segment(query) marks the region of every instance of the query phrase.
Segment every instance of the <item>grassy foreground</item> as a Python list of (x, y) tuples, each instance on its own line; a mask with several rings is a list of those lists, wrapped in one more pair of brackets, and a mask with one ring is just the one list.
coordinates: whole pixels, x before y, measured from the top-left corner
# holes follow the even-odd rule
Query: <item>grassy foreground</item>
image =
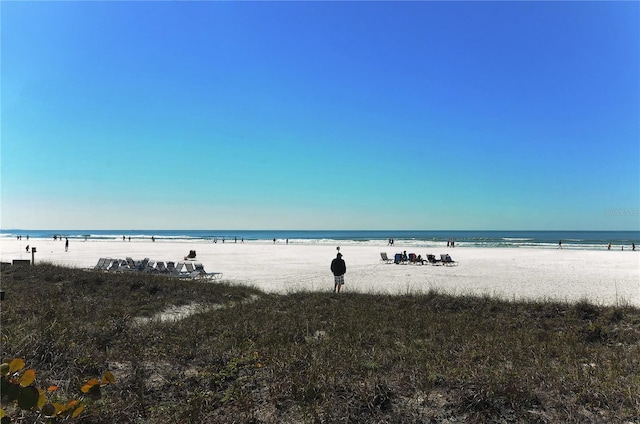
[[(601, 307), (588, 304), (506, 302), (486, 297), (455, 297), (436, 293), (396, 296), (318, 293), (265, 294), (254, 288), (171, 279), (137, 274), (108, 274), (63, 268), (45, 264), (32, 267), (8, 267), (2, 270), (2, 287), (7, 295), (1, 306), (1, 359), (23, 358), (35, 370), (40, 386), (54, 384), (76, 397), (83, 380), (111, 370), (118, 382), (104, 391), (104, 396), (75, 421), (85, 423), (400, 423), (506, 422), (533, 423), (598, 422), (640, 423), (640, 310), (626, 306)], [(158, 320), (157, 314), (179, 305), (190, 305), (198, 312), (176, 320)]]

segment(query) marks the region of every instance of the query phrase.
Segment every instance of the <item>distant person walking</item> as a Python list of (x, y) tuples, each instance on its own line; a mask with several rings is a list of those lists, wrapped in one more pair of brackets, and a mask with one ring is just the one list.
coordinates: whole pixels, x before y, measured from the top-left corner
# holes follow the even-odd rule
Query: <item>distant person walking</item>
[(345, 262), (342, 258), (342, 254), (338, 252), (336, 257), (332, 260), (330, 269), (334, 275), (334, 293), (340, 293), (341, 289), (344, 284), (344, 275), (346, 272), (346, 266)]
[(559, 247), (559, 249), (562, 249), (562, 241), (561, 239), (558, 243)]
[(65, 252), (69, 251), (68, 250), (69, 245), (69, 241), (67, 237), (65, 240)]

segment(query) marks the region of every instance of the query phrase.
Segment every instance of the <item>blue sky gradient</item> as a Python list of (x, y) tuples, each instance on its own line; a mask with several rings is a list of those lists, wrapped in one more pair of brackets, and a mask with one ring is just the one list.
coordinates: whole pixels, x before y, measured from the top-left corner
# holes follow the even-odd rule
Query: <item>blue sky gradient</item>
[(640, 2), (7, 2), (1, 2), (1, 228), (104, 229), (431, 229), (639, 230), (640, 221)]

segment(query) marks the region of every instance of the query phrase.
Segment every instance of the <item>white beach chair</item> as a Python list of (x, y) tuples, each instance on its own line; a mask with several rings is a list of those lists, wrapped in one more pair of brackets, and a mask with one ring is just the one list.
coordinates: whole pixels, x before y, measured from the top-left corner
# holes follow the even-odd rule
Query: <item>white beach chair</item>
[(97, 264), (95, 265), (94, 270), (104, 270), (104, 268), (105, 262), (109, 259), (105, 258), (100, 258)]
[(198, 277), (211, 280), (220, 279), (222, 278), (222, 273), (220, 272), (215, 272), (209, 273), (205, 271), (203, 266), (202, 263), (194, 263), (195, 271), (199, 272), (199, 273)]
[(387, 253), (385, 252), (380, 252), (381, 258), (381, 260), (379, 261), (386, 263), (392, 263), (393, 261), (393, 259), (388, 258)]

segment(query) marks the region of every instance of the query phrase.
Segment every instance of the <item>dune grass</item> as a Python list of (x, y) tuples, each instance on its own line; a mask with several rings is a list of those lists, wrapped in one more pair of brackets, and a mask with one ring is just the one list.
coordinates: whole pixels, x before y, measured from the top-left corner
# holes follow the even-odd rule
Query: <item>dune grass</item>
[[(451, 296), (434, 292), (396, 296), (351, 293), (301, 292), (274, 296), (249, 287), (170, 279), (158, 276), (90, 272), (44, 264), (31, 267), (8, 267), (2, 270), (2, 287), (6, 293), (1, 312), (2, 360), (21, 357), (36, 370), (40, 385), (56, 384), (76, 397), (82, 380), (110, 370), (118, 381), (77, 421), (85, 423), (317, 423), (532, 422), (640, 422), (640, 310), (628, 306), (608, 307), (579, 303), (503, 301), (491, 297)], [(162, 312), (186, 305), (197, 305), (165, 320)]]

